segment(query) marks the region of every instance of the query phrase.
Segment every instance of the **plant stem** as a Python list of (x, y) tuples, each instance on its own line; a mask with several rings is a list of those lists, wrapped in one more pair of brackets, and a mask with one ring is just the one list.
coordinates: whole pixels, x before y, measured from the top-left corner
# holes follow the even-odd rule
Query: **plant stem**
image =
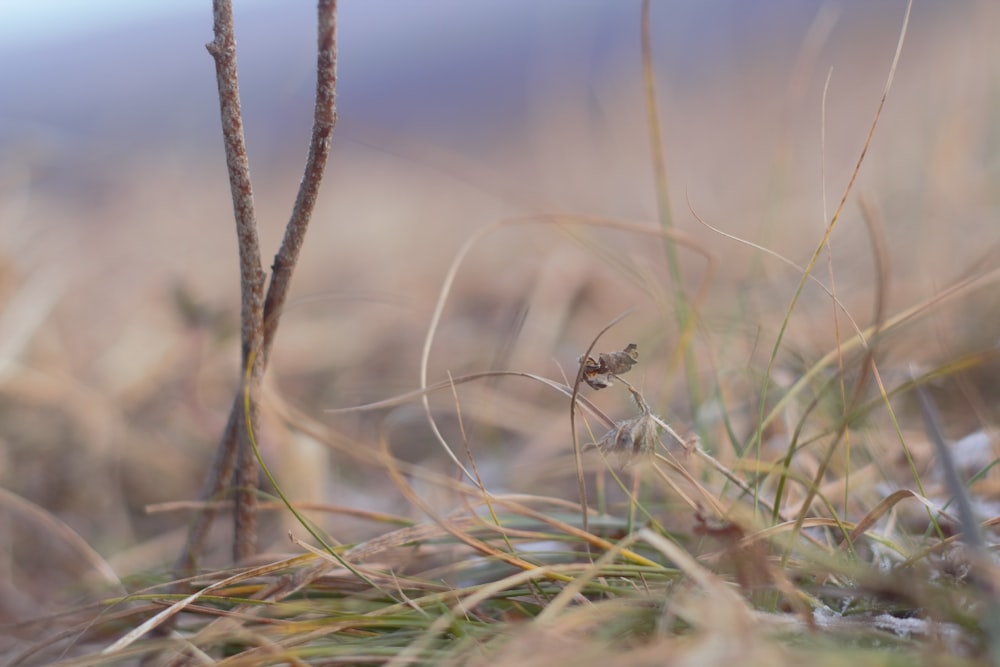
[[(218, 498), (232, 481), (236, 488), (235, 499), (233, 557), (236, 562), (254, 554), (257, 548), (257, 491), (259, 468), (251, 447), (248, 428), (259, 432), (259, 391), (308, 225), (312, 217), (329, 154), (336, 117), (336, 0), (321, 0), (318, 4), (318, 28), (317, 85), (313, 127), (305, 171), (279, 251), (274, 260), (271, 279), (265, 296), (266, 275), (262, 267), (253, 196), (240, 107), (231, 0), (213, 0), (215, 39), (206, 46), (215, 60), (225, 149), (238, 237), (241, 284), (241, 360), (249, 385), (248, 400), (244, 402), (245, 385), (239, 387), (201, 498), (206, 500)], [(217, 509), (208, 505), (192, 522), (187, 541), (174, 569), (178, 578), (193, 574)]]

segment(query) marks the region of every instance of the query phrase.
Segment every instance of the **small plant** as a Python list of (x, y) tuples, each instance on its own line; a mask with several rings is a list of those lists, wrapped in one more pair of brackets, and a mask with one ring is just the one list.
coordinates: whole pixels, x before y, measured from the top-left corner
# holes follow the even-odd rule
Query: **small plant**
[(621, 351), (599, 354), (596, 361), (590, 356), (580, 359), (583, 369), (583, 379), (592, 389), (599, 390), (612, 386), (615, 380), (621, 381), (628, 390), (640, 412), (638, 416), (617, 421), (611, 429), (595, 443), (587, 445), (584, 449), (596, 448), (603, 454), (616, 454), (622, 466), (634, 459), (654, 453), (659, 442), (659, 431), (664, 428), (680, 442), (686, 445), (691, 444), (683, 440), (661, 419), (653, 415), (642, 394), (619, 376), (630, 371), (639, 360), (637, 345), (631, 342)]

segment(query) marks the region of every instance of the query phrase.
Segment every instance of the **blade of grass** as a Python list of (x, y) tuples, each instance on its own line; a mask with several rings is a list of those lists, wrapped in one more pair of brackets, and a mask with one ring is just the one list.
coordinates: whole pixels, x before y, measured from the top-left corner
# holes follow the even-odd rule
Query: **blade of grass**
[(944, 439), (937, 411), (923, 386), (917, 385), (915, 391), (928, 435), (934, 446), (939, 466), (943, 469), (946, 485), (958, 508), (962, 537), (975, 556), (975, 565), (970, 576), (985, 597), (987, 608), (981, 617), (983, 629), (988, 638), (989, 649), (994, 665), (1000, 665), (1000, 603), (995, 584), (995, 562), (985, 542), (969, 496), (959, 474), (952, 454)]
[[(665, 231), (672, 231), (674, 227), (670, 199), (659, 106), (657, 99), (650, 30), (650, 0), (643, 0), (641, 11), (641, 55), (648, 128), (650, 133), (650, 146), (653, 168), (659, 222)], [(697, 364), (692, 346), (692, 339), (696, 325), (696, 313), (684, 289), (682, 269), (676, 243), (668, 233), (664, 238), (668, 268), (674, 288), (675, 310), (680, 337), (677, 346), (683, 355), (692, 414), (697, 414), (701, 399), (700, 382)]]
[[(907, 31), (912, 7), (912, 0), (908, 1), (906, 9), (885, 85), (862, 149), (837, 208), (827, 226), (824, 234), (805, 268), (805, 274), (800, 280), (786, 312), (773, 347), (761, 386), (757, 428), (754, 438), (754, 448), (755, 455), (759, 461), (769, 383), (787, 327), (807, 281), (806, 275), (811, 274), (820, 256), (840, 218), (869, 149), (892, 85)], [(839, 343), (833, 354), (837, 359), (844, 351)], [(831, 445), (828, 456), (831, 456), (839, 436)], [(877, 331), (882, 325), (881, 321), (873, 330)], [(808, 508), (809, 502), (802, 506)], [(811, 488), (809, 493), (815, 492)], [(799, 516), (804, 519), (804, 515)]]

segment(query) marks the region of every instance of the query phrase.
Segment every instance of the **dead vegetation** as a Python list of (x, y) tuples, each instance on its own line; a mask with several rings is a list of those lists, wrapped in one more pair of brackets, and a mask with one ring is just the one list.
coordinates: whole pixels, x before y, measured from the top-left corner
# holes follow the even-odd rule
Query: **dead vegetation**
[[(842, 664), (996, 664), (1000, 651), (996, 614), (997, 383), (996, 233), (974, 219), (983, 199), (954, 214), (982, 238), (973, 251), (947, 266), (941, 218), (907, 226), (898, 218), (913, 210), (879, 190), (902, 191), (910, 173), (872, 176), (914, 126), (891, 115), (892, 102), (914, 103), (905, 85), (889, 86), (873, 97), (848, 170), (822, 178), (831, 188), (810, 214), (781, 210), (795, 181), (780, 153), (772, 162), (775, 202), (739, 227), (691, 188), (683, 215), (678, 186), (661, 163), (651, 170), (658, 190), (646, 221), (567, 212), (518, 214), (458, 196), (447, 204), (481, 225), (459, 237), (397, 228), (409, 211), (380, 201), (364, 212), (373, 224), (344, 231), (337, 204), (318, 210), (326, 224), (303, 249), (304, 287), (286, 304), (268, 378), (250, 387), (261, 407), (251, 443), (266, 467), (259, 500), (261, 553), (231, 566), (231, 529), (214, 529), (203, 566), (179, 583), (169, 569), (193, 517), (204, 508), (231, 513), (231, 499), (195, 501), (210, 445), (225, 427), (227, 406), (240, 374), (237, 308), (186, 281), (124, 285), (118, 299), (137, 289), (147, 305), (140, 313), (108, 307), (105, 323), (92, 324), (62, 275), (10, 260), (1, 297), (3, 484), (0, 524), (8, 548), (0, 570), (4, 664), (126, 665), (154, 657), (165, 664), (747, 665)], [(934, 211), (960, 187), (935, 165), (922, 204)], [(124, 255), (133, 239), (106, 232), (85, 248)], [(430, 217), (433, 197), (412, 192), (400, 198)], [(801, 68), (811, 62), (819, 28), (804, 38)], [(890, 72), (891, 53), (871, 65)], [(842, 151), (816, 140), (823, 155)], [(821, 86), (816, 99), (838, 94)]]

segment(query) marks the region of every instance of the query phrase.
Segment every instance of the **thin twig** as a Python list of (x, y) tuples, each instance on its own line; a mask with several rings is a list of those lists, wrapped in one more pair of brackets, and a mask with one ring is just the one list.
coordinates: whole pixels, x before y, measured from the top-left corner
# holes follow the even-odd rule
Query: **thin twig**
[[(236, 462), (236, 446), (240, 431), (240, 423), (242, 419), (242, 411), (238, 409), (237, 403), (242, 404), (242, 396), (237, 393), (207, 478), (200, 497), (203, 501), (218, 500), (232, 478)], [(209, 529), (219, 510), (215, 503), (206, 503), (193, 519), (188, 531), (186, 542), (174, 566), (174, 579), (185, 579), (195, 574), (198, 558), (203, 550)]]
[(264, 303), (260, 329), (259, 352), (249, 376), (249, 397), (242, 407), (247, 413), (238, 451), (235, 483), (236, 487), (235, 526), (233, 552), (234, 560), (239, 561), (256, 553), (257, 486), (260, 470), (247, 432), (259, 423), (259, 396), (265, 371), (293, 274), (318, 195), (330, 150), (332, 132), (335, 124), (336, 50), (335, 0), (323, 0), (318, 4), (317, 83), (313, 128), (303, 177), (281, 245), (272, 265), (272, 274)]
[(303, 177), (281, 245), (272, 265), (272, 275), (264, 306), (264, 332), (263, 353), (266, 357), (273, 344), (283, 306), (286, 300), (294, 270), (314, 208), (330, 151), (332, 134), (336, 121), (336, 56), (337, 52), (336, 31), (336, 0), (320, 0), (318, 11), (318, 44), (316, 97), (311, 141)]
[[(318, 5), (317, 87), (313, 129), (304, 175), (282, 243), (272, 265), (273, 274), (265, 296), (264, 291), (266, 275), (262, 268), (250, 177), (240, 109), (231, 0), (215, 0), (213, 4), (215, 40), (206, 46), (215, 60), (227, 161), (237, 225), (241, 274), (241, 336), (242, 368), (247, 369), (252, 362), (249, 375), (249, 402), (242, 401), (246, 387), (241, 387), (234, 401), (202, 496), (205, 500), (218, 498), (232, 480), (237, 486), (233, 554), (237, 561), (252, 555), (256, 549), (256, 490), (259, 471), (249, 443), (248, 427), (255, 428), (259, 420), (259, 391), (293, 273), (315, 205), (330, 150), (332, 132), (336, 121), (335, 99), (336, 81), (336, 0), (321, 0)], [(175, 566), (175, 575), (186, 576), (192, 574), (218, 509), (210, 505), (195, 518), (190, 528), (186, 545)]]
[[(241, 114), (232, 6), (231, 0), (213, 0), (215, 40), (206, 46), (215, 60), (224, 142), (237, 231), (241, 284), (241, 367), (245, 368), (259, 351), (263, 340), (264, 298), (266, 275), (262, 267), (252, 188)], [(253, 554), (256, 549), (256, 503), (257, 469), (248, 445), (245, 421), (237, 419), (231, 428), (230, 420), (219, 447), (225, 451), (216, 458), (227, 463), (233, 456), (229, 449), (236, 449), (235, 483), (236, 489), (235, 534), (233, 548), (234, 559), (239, 560)], [(257, 363), (250, 374), (253, 382), (259, 383), (263, 375), (263, 364)], [(249, 406), (250, 424), (257, 424), (259, 409), (254, 399)], [(216, 483), (226, 484), (229, 480), (213, 472)], [(242, 410), (242, 404), (236, 401), (231, 410)]]

